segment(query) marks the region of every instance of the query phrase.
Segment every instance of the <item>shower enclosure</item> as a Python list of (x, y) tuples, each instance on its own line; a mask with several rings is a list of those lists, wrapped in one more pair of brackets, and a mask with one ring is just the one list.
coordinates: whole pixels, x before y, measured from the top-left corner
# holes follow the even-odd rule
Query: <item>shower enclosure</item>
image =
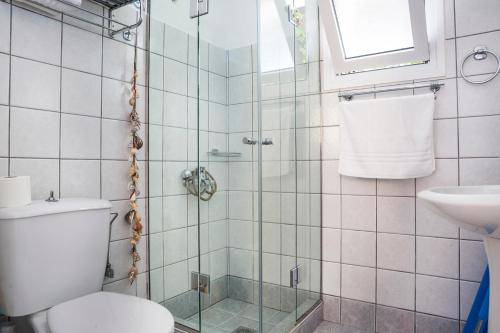
[(174, 316), (179, 328), (204, 332), (289, 332), (296, 324), (320, 299), (321, 273), (321, 235), (320, 104), (318, 11), (316, 1), (280, 0), (151, 0), (149, 6), (149, 167), (149, 254), (151, 299), (167, 307)]

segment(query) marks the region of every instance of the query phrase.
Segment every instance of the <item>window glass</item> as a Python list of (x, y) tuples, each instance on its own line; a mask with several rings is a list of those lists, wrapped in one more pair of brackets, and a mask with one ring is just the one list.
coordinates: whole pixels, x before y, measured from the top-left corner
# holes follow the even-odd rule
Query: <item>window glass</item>
[(408, 49), (412, 49), (414, 45), (409, 5), (408, 1), (402, 0), (332, 0), (334, 8), (345, 58), (347, 59)]

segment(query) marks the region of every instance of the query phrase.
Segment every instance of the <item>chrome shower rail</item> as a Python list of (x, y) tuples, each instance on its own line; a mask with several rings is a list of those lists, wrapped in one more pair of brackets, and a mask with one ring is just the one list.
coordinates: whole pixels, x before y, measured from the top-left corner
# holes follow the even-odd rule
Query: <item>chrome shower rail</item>
[[(20, 2), (31, 6), (35, 8), (41, 8), (60, 13), (66, 16), (103, 29), (107, 30), (110, 37), (114, 37), (116, 34), (127, 32), (138, 27), (142, 24), (143, 20), (142, 14), (143, 8), (142, 0), (90, 0), (93, 2), (102, 6), (108, 10), (108, 16), (98, 14), (92, 11), (76, 5), (61, 0), (57, 0), (61, 5), (69, 7), (103, 20), (103, 23), (97, 23), (91, 20), (74, 14), (70, 12), (58, 10), (49, 6), (47, 6), (39, 2), (26, 0)], [(138, 8), (139, 14), (137, 20), (132, 24), (127, 24), (119, 21), (112, 18), (113, 11), (117, 9), (133, 3)], [(115, 28), (111, 27), (114, 24), (118, 26)]]
[(389, 88), (371, 89), (371, 90), (356, 91), (340, 92), (338, 95), (339, 98), (343, 98), (348, 101), (352, 100), (354, 96), (370, 94), (398, 91), (403, 90), (412, 89), (425, 88), (429, 88), (434, 94), (439, 91), (442, 86), (444, 86), (444, 83), (430, 83), (432, 84), (409, 85), (395, 87)]

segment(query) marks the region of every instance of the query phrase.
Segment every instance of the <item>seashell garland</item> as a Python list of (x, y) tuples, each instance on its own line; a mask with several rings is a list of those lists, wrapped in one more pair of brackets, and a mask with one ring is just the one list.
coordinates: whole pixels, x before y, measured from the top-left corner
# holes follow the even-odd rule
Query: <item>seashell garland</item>
[(132, 227), (132, 236), (130, 240), (132, 247), (131, 251), (132, 265), (129, 271), (128, 276), (130, 284), (134, 283), (138, 274), (137, 262), (141, 260), (140, 256), (137, 249), (137, 246), (141, 238), (141, 234), (143, 227), (142, 222), (142, 217), (138, 209), (137, 198), (140, 194), (138, 186), (140, 177), (139, 174), (139, 168), (137, 160), (137, 153), (143, 146), (143, 140), (137, 135), (141, 125), (137, 110), (137, 98), (139, 97), (137, 91), (137, 45), (134, 46), (134, 61), (133, 76), (131, 80), (131, 94), (129, 100), (129, 104), (132, 108), (129, 116), (130, 128), (130, 134), (131, 138), (129, 146), (130, 150), (129, 157), (130, 164), (128, 174), (130, 181), (128, 185), (130, 210), (125, 216), (126, 221), (130, 223)]

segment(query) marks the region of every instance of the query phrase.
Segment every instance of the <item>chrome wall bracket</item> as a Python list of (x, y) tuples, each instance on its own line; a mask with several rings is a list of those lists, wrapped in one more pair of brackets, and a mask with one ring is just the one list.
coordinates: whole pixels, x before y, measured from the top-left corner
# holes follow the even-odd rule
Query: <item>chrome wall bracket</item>
[(192, 273), (191, 271), (191, 289), (194, 290), (198, 291), (205, 294), (209, 294), (210, 290), (210, 276), (208, 275), (193, 271)]
[(302, 275), (301, 273), (302, 269), (302, 265), (300, 265), (293, 267), (290, 271), (290, 287), (295, 288), (297, 288), (299, 283), (302, 281)]

